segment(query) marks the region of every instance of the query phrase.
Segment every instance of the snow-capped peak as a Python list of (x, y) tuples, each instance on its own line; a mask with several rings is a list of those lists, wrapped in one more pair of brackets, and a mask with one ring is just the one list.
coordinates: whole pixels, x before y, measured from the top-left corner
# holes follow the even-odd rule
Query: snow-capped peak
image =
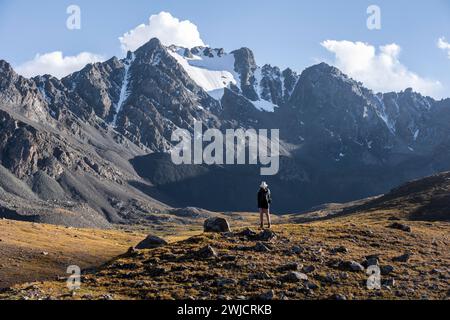
[(234, 71), (235, 60), (234, 55), (230, 54), (224, 53), (222, 49), (214, 49), (198, 47), (191, 50), (179, 47), (171, 46), (168, 51), (186, 71), (193, 81), (197, 83), (201, 87), (216, 100), (220, 100), (224, 93), (224, 89), (228, 87), (232, 84), (239, 87), (239, 75)]

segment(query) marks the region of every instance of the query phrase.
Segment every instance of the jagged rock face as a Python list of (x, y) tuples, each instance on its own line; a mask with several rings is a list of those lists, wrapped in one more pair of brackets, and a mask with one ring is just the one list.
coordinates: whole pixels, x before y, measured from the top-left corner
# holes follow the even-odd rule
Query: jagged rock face
[(143, 144), (153, 150), (166, 151), (170, 148), (171, 133), (177, 128), (192, 129), (195, 120), (201, 121), (212, 127), (216, 126), (211, 112), (219, 109), (219, 103), (213, 99), (194, 82), (188, 76), (157, 39), (154, 39), (135, 52), (135, 56), (130, 68), (129, 89), (129, 96), (124, 103), (118, 116), (117, 129), (132, 140)]
[(120, 61), (115, 57), (104, 63), (90, 64), (80, 71), (76, 72), (62, 80), (65, 86), (72, 91), (76, 92), (95, 113), (99, 117), (109, 122), (113, 119), (120, 96), (120, 90), (125, 73), (125, 68), (124, 61)]
[(250, 100), (255, 101), (259, 99), (254, 87), (255, 81), (254, 73), (257, 68), (255, 60), (253, 53), (250, 49), (246, 48), (242, 48), (232, 52), (235, 58), (235, 70), (240, 76), (241, 89), (244, 96)]

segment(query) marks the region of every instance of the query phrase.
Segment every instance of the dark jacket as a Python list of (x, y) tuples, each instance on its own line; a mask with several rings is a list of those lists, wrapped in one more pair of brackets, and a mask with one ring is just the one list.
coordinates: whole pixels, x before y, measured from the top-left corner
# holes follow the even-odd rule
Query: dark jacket
[(269, 209), (271, 202), (272, 202), (271, 193), (269, 189), (263, 189), (261, 188), (258, 193), (258, 208), (263, 209)]

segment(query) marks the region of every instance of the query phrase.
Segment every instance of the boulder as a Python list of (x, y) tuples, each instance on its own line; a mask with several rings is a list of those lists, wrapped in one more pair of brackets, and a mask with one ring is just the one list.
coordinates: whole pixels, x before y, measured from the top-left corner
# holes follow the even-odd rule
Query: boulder
[(223, 218), (208, 218), (204, 223), (204, 232), (209, 233), (222, 233), (231, 232), (230, 226), (227, 220)]
[(142, 250), (147, 249), (152, 249), (164, 246), (168, 244), (165, 240), (156, 236), (150, 235), (136, 246), (136, 249)]

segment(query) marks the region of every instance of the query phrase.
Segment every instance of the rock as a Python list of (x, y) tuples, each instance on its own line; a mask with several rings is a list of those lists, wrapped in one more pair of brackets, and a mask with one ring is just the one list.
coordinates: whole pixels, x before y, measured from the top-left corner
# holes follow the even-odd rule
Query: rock
[(256, 236), (257, 240), (266, 242), (270, 241), (274, 239), (276, 239), (277, 235), (271, 230), (265, 230), (263, 231)]
[(245, 229), (237, 235), (251, 239), (254, 239), (257, 235), (257, 233), (252, 230), (248, 228)]
[(339, 266), (340, 268), (347, 271), (358, 272), (364, 271), (365, 269), (362, 265), (354, 261), (344, 261), (339, 264)]
[(302, 247), (298, 246), (294, 246), (293, 248), (292, 246), (291, 252), (294, 254), (299, 254), (303, 252), (305, 250)]
[(217, 257), (217, 255), (216, 251), (209, 245), (199, 250), (196, 254), (199, 258), (204, 259), (208, 259)]
[(335, 294), (333, 295), (328, 299), (331, 300), (343, 301), (347, 300), (347, 297), (345, 295), (339, 294)]
[(154, 249), (159, 247), (166, 246), (168, 243), (163, 239), (156, 236), (150, 235), (136, 246), (136, 249), (141, 250), (150, 249)]
[(411, 227), (407, 225), (396, 222), (394, 223), (393, 223), (389, 226), (390, 228), (400, 230), (406, 232), (411, 232)]
[(382, 285), (387, 287), (391, 288), (395, 287), (395, 280), (393, 279), (387, 279), (382, 281)]
[(382, 275), (387, 275), (391, 274), (395, 270), (393, 266), (389, 265), (385, 265), (380, 267), (380, 271)]
[(233, 255), (223, 255), (225, 256), (220, 257), (221, 261), (232, 262), (237, 260), (237, 256)]
[(315, 290), (319, 288), (319, 286), (314, 283), (308, 281), (305, 286), (306, 286), (307, 289), (311, 290)]
[(365, 261), (361, 264), (366, 268), (373, 266), (379, 266), (379, 262), (377, 257), (367, 257)]
[(289, 273), (281, 277), (280, 280), (282, 282), (294, 283), (302, 281), (308, 281), (308, 276), (305, 274), (298, 272), (292, 271), (294, 272), (289, 272)]
[(40, 253), (44, 256), (48, 256), (49, 254), (49, 253), (44, 251), (45, 252)]
[(392, 262), (393, 261), (396, 262), (407, 263), (411, 257), (413, 255), (409, 253), (406, 253), (406, 254), (393, 258)]
[(349, 252), (348, 248), (347, 248), (344, 246), (340, 246), (338, 247), (337, 247), (331, 250), (333, 254), (334, 253), (344, 253), (344, 254)]
[(219, 278), (221, 279), (217, 279), (214, 281), (214, 285), (217, 287), (220, 287), (233, 286), (237, 284), (237, 281), (233, 279), (227, 278)]
[(254, 273), (249, 275), (249, 279), (252, 280), (268, 280), (272, 278), (270, 275), (265, 272), (257, 272), (259, 273)]
[(271, 290), (267, 292), (262, 294), (256, 298), (259, 300), (268, 301), (275, 299), (273, 298), (275, 298), (275, 294), (274, 290)]
[(204, 223), (204, 232), (209, 233), (222, 233), (231, 232), (230, 226), (227, 220), (223, 218), (208, 218)]
[(158, 277), (163, 275), (167, 272), (165, 268), (158, 267), (154, 267), (150, 266), (151, 267), (146, 267), (145, 269), (148, 275), (148, 276), (153, 277)]
[(288, 263), (288, 264), (281, 266), (277, 268), (277, 272), (297, 271), (298, 269), (299, 271), (299, 264), (297, 263)]
[(254, 251), (259, 252), (269, 252), (271, 251), (266, 245), (261, 242), (258, 242), (253, 249)]
[(312, 265), (308, 265), (310, 266), (304, 266), (302, 270), (305, 274), (311, 273), (315, 271), (317, 269)]

